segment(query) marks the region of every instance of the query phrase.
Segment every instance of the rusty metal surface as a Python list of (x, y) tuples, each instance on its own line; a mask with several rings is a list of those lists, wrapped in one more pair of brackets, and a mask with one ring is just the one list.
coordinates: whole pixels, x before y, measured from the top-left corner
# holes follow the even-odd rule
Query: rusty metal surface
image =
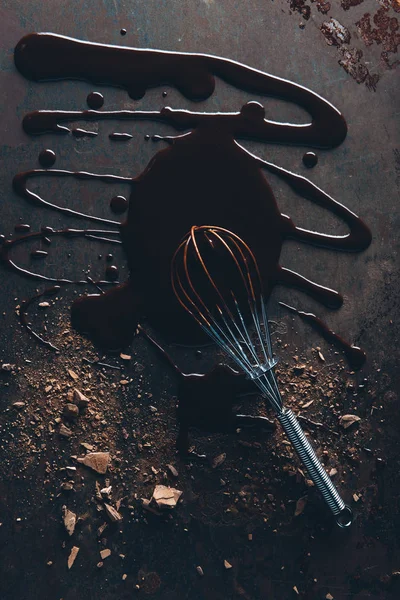
[[(110, 172), (131, 176), (141, 172), (156, 149), (142, 142), (144, 133), (167, 133), (165, 125), (136, 124), (133, 143), (128, 146), (114, 145), (107, 138), (114, 125), (101, 123), (97, 142), (59, 138), (29, 138), (20, 128), (24, 113), (41, 108), (82, 109), (93, 86), (76, 82), (38, 84), (26, 81), (13, 68), (13, 48), (20, 38), (30, 31), (49, 31), (93, 41), (159, 49), (209, 53), (227, 57), (307, 86), (332, 101), (343, 113), (350, 127), (347, 139), (338, 149), (319, 152), (319, 166), (307, 174), (300, 160), (305, 149), (246, 143), (247, 147), (282, 166), (305, 175), (365, 219), (373, 233), (373, 244), (362, 254), (335, 253), (289, 242), (284, 247), (281, 263), (344, 294), (346, 300), (340, 311), (330, 312), (295, 291), (276, 290), (270, 304), (271, 318), (287, 324), (287, 342), (305, 352), (313, 345), (327, 346), (300, 321), (292, 331), (292, 320), (278, 308), (277, 299), (324, 316), (333, 329), (363, 346), (369, 359), (360, 376), (375, 381), (374, 396), (360, 400), (365, 415), (373, 403), (379, 415), (369, 433), (374, 447), (387, 464), (379, 498), (343, 537), (335, 533), (317, 539), (310, 556), (302, 555), (310, 540), (301, 525), (267, 536), (252, 549), (245, 549), (246, 525), (212, 528), (197, 522), (186, 539), (184, 531), (172, 543), (165, 531), (152, 527), (135, 549), (135, 529), (132, 525), (126, 553), (130, 556), (129, 579), (140, 570), (158, 573), (161, 583), (146, 591), (154, 598), (221, 599), (235, 598), (284, 600), (298, 596), (295, 587), (303, 598), (325, 598), (329, 592), (336, 600), (397, 598), (400, 594), (394, 557), (399, 554), (399, 433), (398, 398), (399, 386), (399, 220), (400, 150), (398, 146), (398, 73), (396, 69), (399, 9), (398, 0), (323, 2), (254, 0), (249, 3), (226, 0), (107, 2), (70, 2), (3, 0), (0, 7), (0, 176), (1, 234), (11, 235), (16, 222), (28, 222), (35, 231), (43, 225), (60, 226), (67, 224), (62, 216), (26, 205), (12, 190), (12, 178), (17, 172), (37, 166), (37, 154), (48, 145), (58, 153), (57, 167)], [(61, 545), (62, 539), (43, 515), (53, 515), (53, 505), (36, 493), (34, 502), (46, 507), (30, 534), (19, 541), (13, 506), (30, 507), (30, 496), (21, 480), (13, 484), (11, 463), (8, 483), (0, 486), (4, 523), (0, 530), (2, 552), (7, 556), (2, 577), (5, 586), (0, 596), (6, 600), (93, 598), (112, 599), (133, 597), (139, 591), (121, 581), (121, 569), (102, 571), (83, 567), (67, 573), (63, 564), (50, 574), (44, 555), (32, 568), (31, 557), (43, 545)], [(21, 364), (23, 355), (43, 369), (43, 363), (54, 361), (17, 328), (14, 306), (34, 293), (36, 284), (2, 270), (0, 291), (2, 344), (0, 362)], [(244, 94), (218, 81), (215, 96), (195, 106), (200, 110), (238, 110), (248, 98), (264, 101), (268, 119), (301, 119), (302, 113), (293, 106)], [(302, 202), (271, 178), (280, 208), (301, 226), (343, 232), (334, 218)], [(58, 188), (47, 186), (47, 193), (60, 194), (60, 203), (102, 215), (112, 191), (101, 186)], [(102, 276), (96, 248), (78, 243), (69, 262), (59, 257), (48, 268), (64, 276), (76, 276), (91, 264), (91, 276)], [(107, 109), (127, 108), (160, 109), (166, 102), (159, 89), (152, 90), (139, 102), (131, 102), (124, 91), (98, 87), (105, 95)], [(18, 398), (18, 387), (2, 387), (1, 409), (7, 419), (7, 407)], [(193, 106), (173, 89), (168, 90), (167, 104), (176, 108)], [(210, 552), (210, 571), (200, 580), (195, 570), (197, 560)], [(233, 578), (218, 567), (227, 554), (236, 556)], [(42, 489), (44, 462), (53, 458), (44, 456), (38, 470), (37, 487)], [(156, 366), (153, 377), (163, 380), (163, 370)], [(126, 274), (122, 253), (118, 255), (123, 278)], [(68, 226), (81, 226), (81, 222), (69, 219)], [(121, 38), (120, 27), (128, 32)]]

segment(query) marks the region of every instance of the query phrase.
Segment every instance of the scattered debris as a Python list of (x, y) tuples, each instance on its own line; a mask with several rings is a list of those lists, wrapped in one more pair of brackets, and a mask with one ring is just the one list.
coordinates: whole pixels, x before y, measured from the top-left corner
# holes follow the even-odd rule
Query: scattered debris
[(25, 402), (21, 401), (16, 401), (18, 402), (14, 402), (12, 406), (15, 408), (20, 409), (22, 409), (26, 404)]
[(64, 406), (63, 411), (63, 415), (66, 419), (71, 420), (75, 420), (79, 415), (79, 410), (77, 406), (74, 404), (68, 403)]
[(330, 17), (330, 21), (327, 21), (322, 24), (320, 29), (323, 34), (328, 45), (340, 46), (343, 44), (349, 44), (351, 37), (351, 35), (348, 29), (344, 26), (336, 19)]
[(62, 507), (63, 515), (63, 520), (66, 530), (70, 536), (72, 536), (75, 530), (76, 522), (77, 521), (75, 512), (70, 511), (65, 505)]
[(356, 493), (354, 493), (353, 495), (353, 499), (356, 503), (357, 502), (360, 500), (360, 496)]
[(50, 303), (48, 302), (41, 302), (37, 305), (41, 308), (46, 308), (50, 307)]
[(79, 390), (75, 388), (74, 387), (73, 394), (73, 402), (80, 408), (86, 408), (90, 402), (88, 398)]
[(110, 505), (106, 503), (104, 505), (106, 513), (110, 520), (110, 521), (115, 522), (119, 522), (123, 520), (122, 516), (115, 508)]
[(336, 468), (332, 468), (331, 470), (330, 468), (329, 475), (331, 477), (332, 477), (336, 475), (338, 471), (337, 470)]
[(85, 457), (76, 459), (78, 462), (90, 468), (100, 474), (106, 474), (108, 466), (110, 462), (110, 452), (90, 452)]
[(303, 512), (308, 501), (308, 496), (304, 496), (300, 498), (299, 498), (296, 504), (295, 512), (294, 515), (295, 517), (299, 516)]
[(230, 569), (232, 568), (232, 564), (230, 563), (226, 560), (224, 560), (224, 565), (225, 569), (229, 570)]
[(293, 589), (297, 596), (298, 594), (299, 596), (299, 591), (297, 587), (298, 586), (293, 586)]
[(132, 357), (130, 356), (132, 355), (123, 354), (125, 353), (120, 353), (120, 358), (125, 361), (130, 361)]
[(156, 485), (154, 489), (152, 497), (150, 501), (143, 499), (142, 500), (144, 507), (150, 509), (155, 508), (160, 510), (167, 509), (173, 509), (178, 502), (183, 492), (178, 490), (177, 489), (162, 485)]
[(62, 423), (59, 430), (59, 434), (64, 437), (70, 437), (72, 434), (72, 430), (67, 427), (63, 424)]
[(325, 358), (323, 354), (322, 355), (321, 351), (318, 351), (318, 355), (319, 359), (323, 362), (325, 362)]
[(214, 469), (222, 465), (226, 458), (226, 453), (222, 453), (214, 458), (212, 462), (212, 468), (214, 468)]
[(80, 378), (79, 377), (73, 370), (69, 369), (67, 369), (67, 371), (71, 378), (76, 381)]
[(334, 600), (334, 597), (329, 593), (327, 593), (325, 597), (326, 599), (327, 600)]
[(1, 367), (1, 370), (6, 372), (10, 372), (16, 369), (14, 364), (7, 363), (3, 363)]
[(86, 449), (86, 450), (91, 451), (93, 450), (94, 446), (92, 444), (84, 443), (86, 442), (81, 442), (80, 445)]
[(71, 569), (79, 552), (79, 547), (73, 546), (71, 550), (70, 554), (68, 558), (68, 569)]
[(74, 484), (71, 482), (62, 482), (60, 486), (61, 490), (67, 492), (69, 492), (73, 490), (73, 488)]
[(167, 464), (167, 467), (171, 475), (176, 478), (180, 475), (179, 474), (177, 470), (173, 465), (169, 464)]
[(197, 566), (196, 569), (197, 573), (201, 576), (204, 576), (204, 572), (201, 566)]
[(111, 550), (109, 549), (105, 549), (100, 551), (100, 555), (103, 560), (107, 558), (111, 555)]
[(347, 414), (340, 417), (340, 425), (346, 429), (348, 428), (355, 423), (360, 421), (361, 419), (358, 415)]

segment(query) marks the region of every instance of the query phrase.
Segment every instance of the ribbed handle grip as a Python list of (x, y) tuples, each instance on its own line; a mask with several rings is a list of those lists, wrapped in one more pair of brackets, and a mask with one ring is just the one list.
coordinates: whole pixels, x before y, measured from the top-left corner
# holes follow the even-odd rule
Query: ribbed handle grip
[(350, 525), (352, 521), (352, 513), (350, 508), (344, 503), (339, 494), (317, 457), (312, 447), (306, 437), (298, 421), (293, 412), (289, 409), (284, 409), (281, 413), (277, 415), (280, 422), (301, 461), (307, 470), (310, 477), (322, 495), (332, 512), (337, 518), (337, 522), (340, 527), (346, 527)]

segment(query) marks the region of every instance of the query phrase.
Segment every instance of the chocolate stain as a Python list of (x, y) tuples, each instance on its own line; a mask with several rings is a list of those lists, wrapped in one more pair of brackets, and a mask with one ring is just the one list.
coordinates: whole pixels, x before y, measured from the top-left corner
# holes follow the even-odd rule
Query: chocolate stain
[[(299, 288), (327, 306), (338, 308), (343, 298), (335, 291), (317, 284), (279, 265), (279, 258), (284, 240), (289, 238), (327, 248), (348, 251), (361, 251), (370, 245), (371, 233), (362, 220), (307, 179), (253, 155), (238, 143), (237, 139), (253, 139), (270, 143), (297, 144), (320, 148), (332, 148), (343, 142), (348, 128), (341, 113), (325, 99), (301, 86), (230, 60), (199, 54), (189, 54), (101, 45), (47, 33), (35, 33), (22, 38), (15, 49), (15, 64), (22, 74), (35, 81), (78, 79), (125, 88), (132, 99), (142, 98), (148, 88), (164, 85), (173, 85), (190, 100), (203, 100), (213, 94), (216, 76), (243, 90), (290, 101), (304, 108), (311, 116), (311, 122), (296, 125), (266, 120), (263, 106), (257, 102), (249, 102), (237, 113), (202, 113), (165, 108), (160, 111), (36, 111), (24, 117), (23, 128), (29, 134), (69, 133), (70, 129), (60, 122), (111, 120), (153, 120), (166, 123), (185, 134), (154, 138), (168, 142), (168, 147), (157, 152), (143, 173), (134, 179), (90, 173), (53, 170), (33, 170), (18, 174), (14, 179), (14, 190), (29, 201), (70, 215), (86, 218), (119, 227), (130, 272), (129, 281), (101, 295), (80, 297), (72, 306), (72, 322), (79, 330), (89, 334), (95, 343), (108, 348), (121, 348), (132, 340), (140, 316), (145, 315), (153, 326), (174, 341), (195, 343), (202, 339), (200, 333), (178, 304), (172, 291), (169, 278), (171, 258), (180, 241), (193, 224), (212, 224), (232, 230), (246, 241), (253, 250), (260, 268), (266, 301), (275, 285), (283, 284)], [(54, 205), (27, 188), (29, 179), (42, 175), (87, 179), (96, 178), (106, 182), (129, 182), (131, 186), (128, 217), (122, 224)], [(265, 170), (278, 176), (299, 196), (333, 212), (349, 226), (349, 234), (338, 236), (311, 231), (295, 226), (289, 217), (280, 213), (271, 187), (263, 174)], [(2, 252), (8, 262), (8, 244)]]

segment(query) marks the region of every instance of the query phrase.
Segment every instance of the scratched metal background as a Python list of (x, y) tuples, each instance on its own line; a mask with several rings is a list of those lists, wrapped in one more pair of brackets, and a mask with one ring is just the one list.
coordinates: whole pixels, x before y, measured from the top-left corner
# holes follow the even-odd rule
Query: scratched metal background
[[(318, 580), (316, 598), (324, 598), (328, 590), (336, 599), (397, 597), (395, 588), (377, 587), (353, 593), (352, 581), (366, 570), (378, 578), (394, 569), (393, 559), (400, 522), (398, 514), (399, 476), (398, 398), (399, 332), (399, 254), (398, 250), (400, 162), (398, 127), (398, 72), (395, 67), (396, 51), (395, 20), (388, 23), (380, 18), (387, 7), (390, 19), (396, 19), (400, 11), (398, 0), (362, 0), (358, 3), (333, 0), (329, 10), (326, 2), (252, 0), (246, 3), (229, 0), (178, 0), (106, 1), (2, 0), (0, 7), (0, 231), (9, 236), (18, 221), (31, 223), (33, 231), (42, 225), (80, 227), (83, 222), (65, 218), (54, 212), (33, 209), (13, 193), (11, 184), (14, 173), (37, 166), (37, 154), (48, 145), (58, 153), (57, 168), (99, 170), (132, 176), (142, 170), (156, 149), (143, 141), (143, 134), (168, 131), (166, 127), (149, 123), (117, 129), (131, 131), (135, 138), (127, 145), (111, 144), (107, 134), (116, 128), (112, 123), (100, 123), (97, 140), (56, 137), (29, 138), (21, 129), (21, 119), (27, 111), (42, 108), (83, 109), (91, 85), (75, 82), (37, 84), (26, 81), (14, 70), (13, 47), (24, 34), (33, 31), (50, 31), (99, 42), (171, 50), (210, 53), (230, 58), (305, 85), (324, 96), (343, 111), (349, 126), (348, 138), (334, 151), (319, 151), (319, 166), (307, 172), (300, 160), (305, 149), (248, 143), (260, 156), (307, 176), (366, 220), (373, 232), (373, 244), (362, 254), (336, 253), (288, 242), (282, 254), (282, 264), (341, 292), (346, 299), (342, 309), (331, 313), (296, 291), (277, 289), (271, 301), (271, 318), (292, 322), (278, 307), (276, 299), (284, 299), (324, 317), (335, 330), (366, 348), (369, 360), (361, 376), (374, 377), (380, 368), (379, 402), (383, 404), (379, 446), (387, 464), (384, 495), (385, 517), (376, 524), (373, 515), (363, 530), (356, 523), (348, 537), (318, 545), (318, 553), (310, 558), (309, 570)], [(248, 594), (238, 585), (227, 584), (215, 574), (196, 587), (183, 566), (180, 551), (176, 547), (176, 573), (162, 573), (163, 548), (154, 544), (153, 566), (164, 582), (156, 598), (218, 598), (285, 599), (295, 597), (293, 588), (303, 576), (294, 547), (302, 541), (294, 532), (291, 540), (277, 540), (272, 551), (259, 547), (258, 568), (252, 571), (253, 586)], [(21, 548), (15, 559), (17, 578), (24, 583), (5, 591), (3, 598), (19, 600), (100, 597), (104, 600), (122, 598), (121, 584), (110, 572), (104, 580), (93, 579), (83, 570), (57, 572), (61, 586), (46, 587), (48, 570), (29, 571), (30, 553), (46, 534), (46, 523), (40, 523), (31, 549)], [(17, 363), (22, 352), (28, 352), (32, 362), (47, 360), (33, 343), (16, 334), (14, 308), (19, 299), (31, 296), (36, 283), (2, 271), (0, 293), (2, 318), (0, 360)], [(333, 217), (295, 197), (271, 177), (279, 205), (298, 225), (341, 233), (345, 229)], [(52, 185), (47, 184), (47, 192), (60, 194), (59, 202), (105, 216), (113, 188)], [(102, 275), (95, 245), (75, 244), (70, 262), (64, 259), (65, 249), (60, 242), (60, 253), (46, 268), (48, 273), (77, 276), (90, 264), (92, 276)], [(104, 88), (105, 108), (161, 108), (165, 103), (174, 107), (192, 106), (171, 88), (165, 102), (159, 88), (148, 92), (143, 100), (133, 103), (123, 91)], [(206, 110), (238, 110), (250, 96), (219, 82), (215, 96), (195, 107)], [(302, 119), (301, 110), (282, 102), (260, 99), (266, 106), (269, 119)], [(324, 35), (320, 27), (332, 17), (348, 30), (344, 40)], [(298, 321), (295, 334), (299, 348), (322, 342)], [(264, 581), (263, 560), (277, 573), (272, 581)], [(1, 553), (7, 554), (8, 538), (2, 542)], [(230, 542), (221, 536), (221, 551)], [(128, 29), (125, 38), (120, 36), (120, 27)]]

